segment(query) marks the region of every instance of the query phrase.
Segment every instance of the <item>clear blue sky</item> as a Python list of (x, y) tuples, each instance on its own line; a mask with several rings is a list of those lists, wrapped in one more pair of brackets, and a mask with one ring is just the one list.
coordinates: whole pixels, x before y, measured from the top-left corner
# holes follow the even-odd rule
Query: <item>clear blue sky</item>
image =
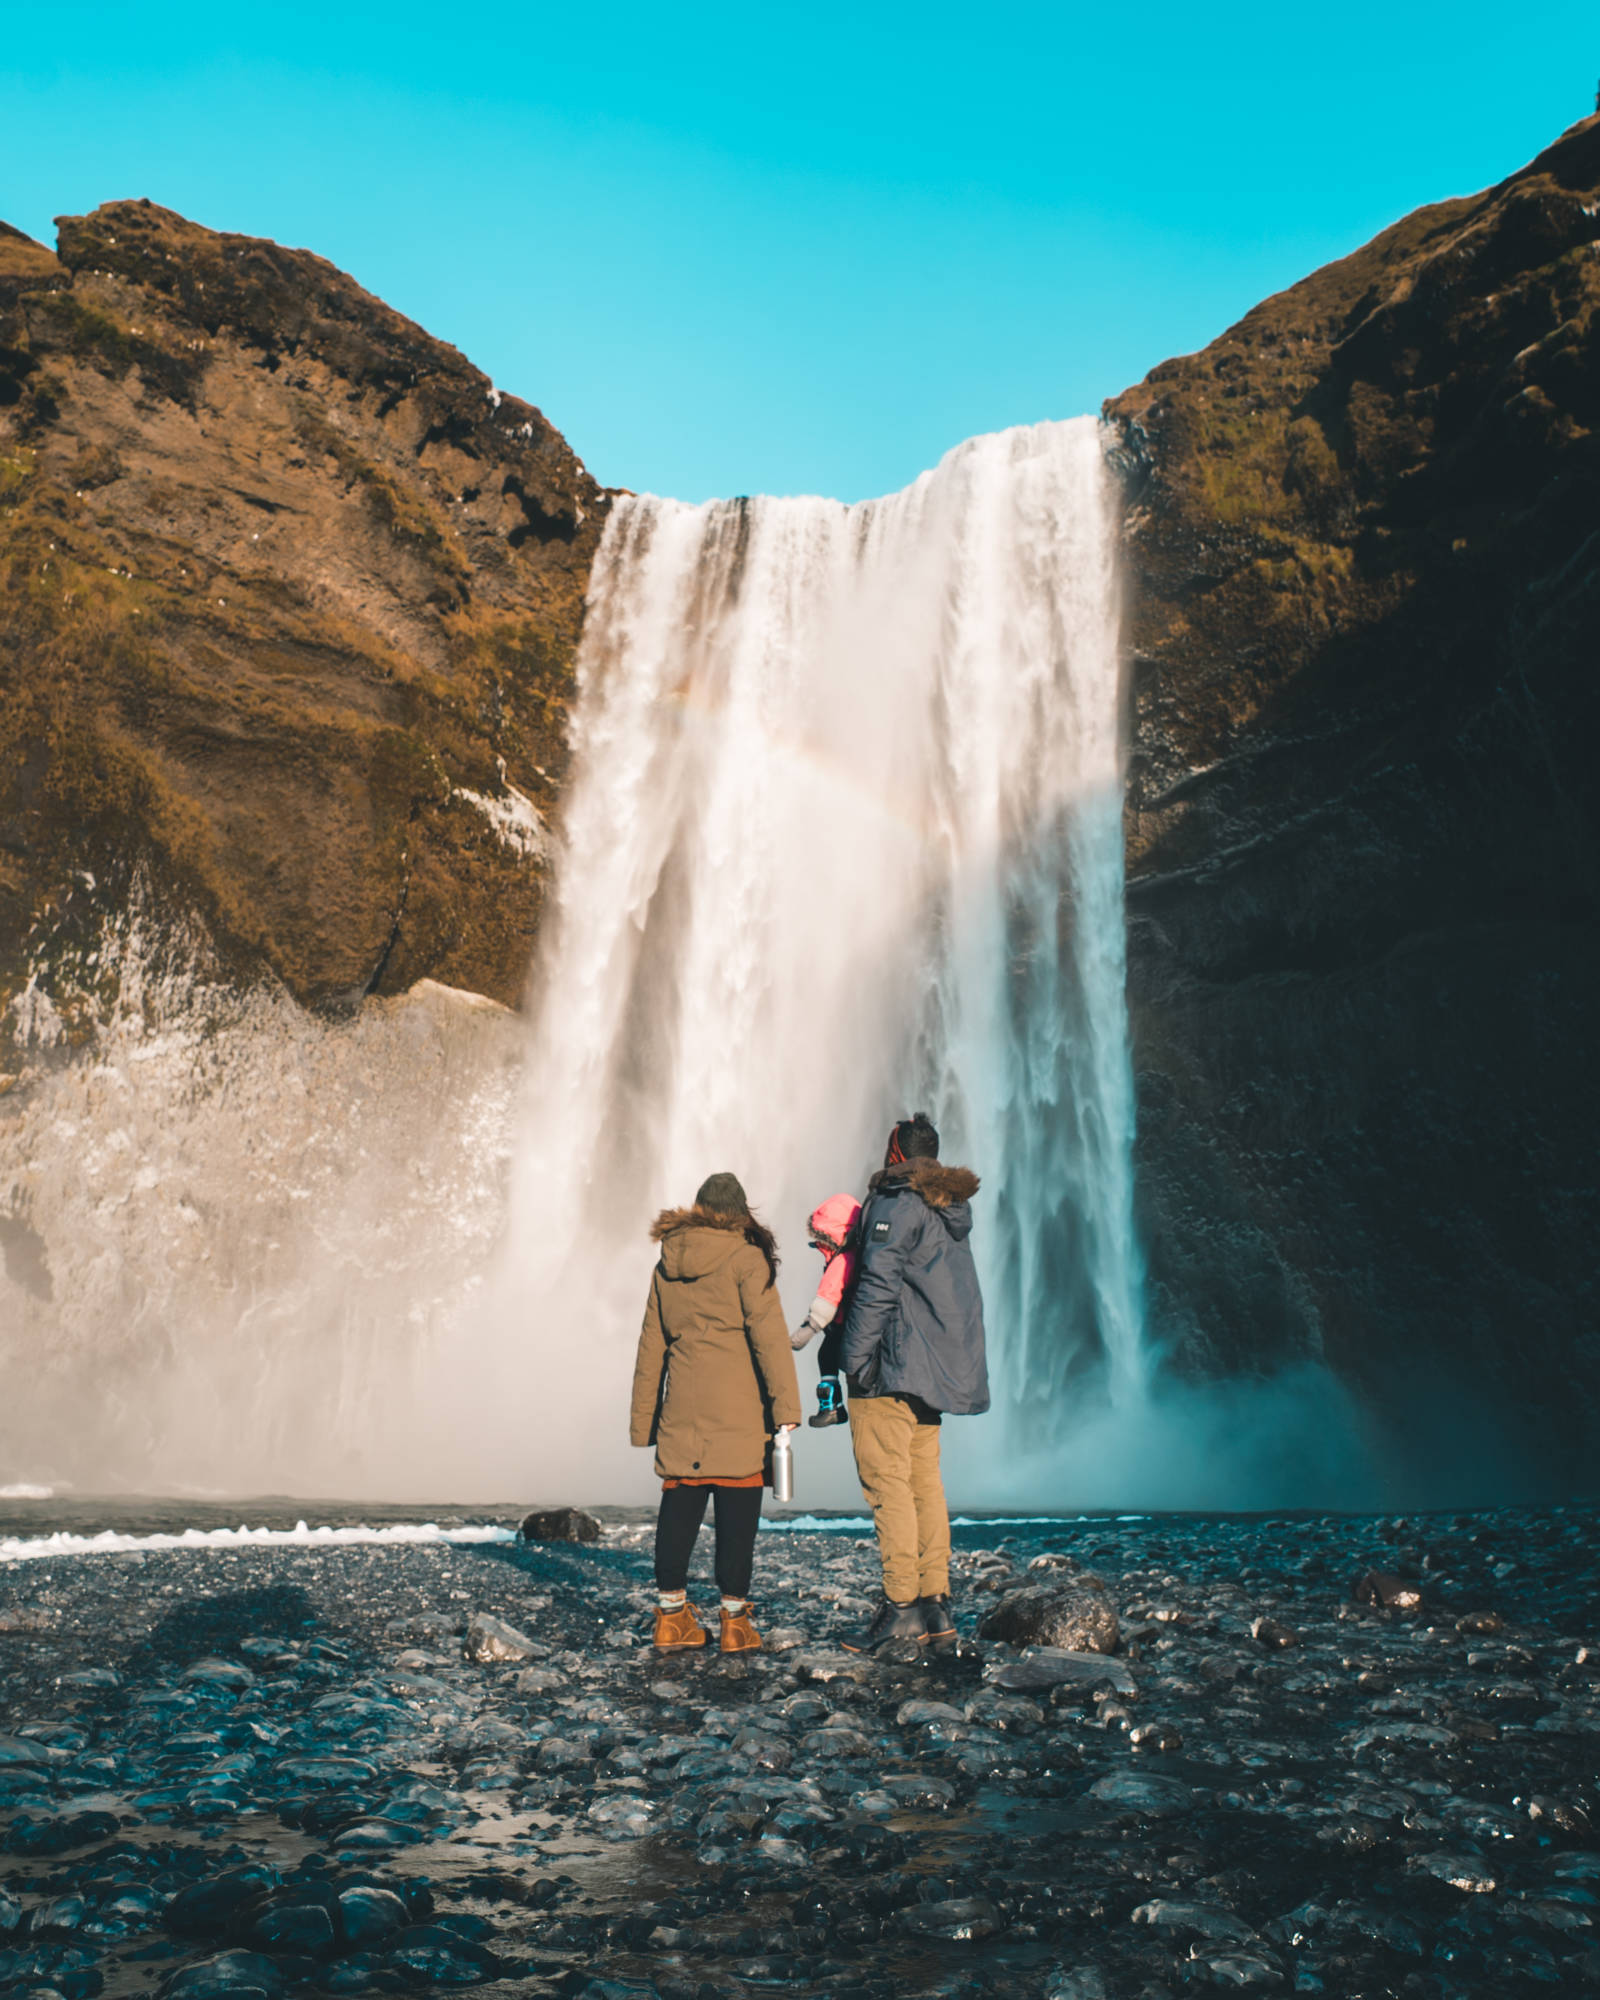
[(698, 6), (485, 4), (79, 5), (0, 8), (0, 216), (50, 242), (54, 215), (143, 195), (205, 223), (316, 249), (547, 412), (602, 481), (697, 498), (738, 491), (821, 491), (850, 499), (900, 486), (967, 434), (1095, 408), (1167, 355), (1199, 347), (1254, 303), (1423, 202), (1493, 183), (1594, 107), (1600, 25), (1592, 0), (1507, 13), (1474, 0), (1345, 6), (890, 5), (703, 0)]

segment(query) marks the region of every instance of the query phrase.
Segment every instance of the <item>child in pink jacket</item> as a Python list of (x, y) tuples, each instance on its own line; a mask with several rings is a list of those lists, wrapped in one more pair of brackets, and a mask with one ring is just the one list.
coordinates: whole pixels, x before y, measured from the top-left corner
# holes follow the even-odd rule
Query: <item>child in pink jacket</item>
[(819, 1355), (818, 1412), (808, 1420), (813, 1428), (849, 1422), (840, 1382), (840, 1338), (843, 1320), (841, 1309), (855, 1275), (858, 1258), (852, 1241), (862, 1205), (850, 1194), (838, 1194), (823, 1202), (809, 1217), (810, 1240), (825, 1259), (821, 1283), (804, 1319), (791, 1335), (793, 1349), (802, 1350), (817, 1333), (823, 1336)]

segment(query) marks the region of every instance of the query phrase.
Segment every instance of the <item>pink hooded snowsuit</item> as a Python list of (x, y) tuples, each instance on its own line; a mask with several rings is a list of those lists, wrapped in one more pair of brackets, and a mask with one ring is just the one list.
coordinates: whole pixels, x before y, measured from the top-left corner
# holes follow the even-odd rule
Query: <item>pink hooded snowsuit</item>
[(809, 1217), (810, 1232), (825, 1259), (824, 1271), (816, 1294), (804, 1320), (791, 1337), (794, 1348), (803, 1348), (815, 1334), (825, 1331), (835, 1317), (855, 1272), (857, 1257), (855, 1251), (847, 1247), (862, 1207), (853, 1195), (837, 1194), (820, 1204)]

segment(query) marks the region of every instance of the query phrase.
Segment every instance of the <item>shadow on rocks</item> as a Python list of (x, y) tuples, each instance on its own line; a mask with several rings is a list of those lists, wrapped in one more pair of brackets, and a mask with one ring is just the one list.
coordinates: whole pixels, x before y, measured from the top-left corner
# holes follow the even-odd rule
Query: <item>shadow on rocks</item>
[(198, 1597), (173, 1608), (162, 1617), (141, 1642), (129, 1662), (132, 1668), (176, 1661), (187, 1661), (237, 1644), (240, 1639), (266, 1631), (290, 1636), (318, 1622), (306, 1591), (298, 1586), (281, 1584)]

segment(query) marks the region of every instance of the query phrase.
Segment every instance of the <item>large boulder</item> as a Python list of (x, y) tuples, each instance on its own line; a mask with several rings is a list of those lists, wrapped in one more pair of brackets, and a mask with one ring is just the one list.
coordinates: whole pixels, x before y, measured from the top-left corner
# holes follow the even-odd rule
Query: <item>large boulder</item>
[(593, 1543), (601, 1539), (601, 1524), (595, 1516), (583, 1510), (568, 1506), (532, 1510), (523, 1519), (519, 1532), (522, 1541)]
[(1083, 1575), (1065, 1575), (1007, 1590), (979, 1624), (979, 1637), (1017, 1645), (1050, 1647), (1068, 1652), (1110, 1654), (1116, 1651), (1120, 1637), (1118, 1616), (1100, 1583)]

